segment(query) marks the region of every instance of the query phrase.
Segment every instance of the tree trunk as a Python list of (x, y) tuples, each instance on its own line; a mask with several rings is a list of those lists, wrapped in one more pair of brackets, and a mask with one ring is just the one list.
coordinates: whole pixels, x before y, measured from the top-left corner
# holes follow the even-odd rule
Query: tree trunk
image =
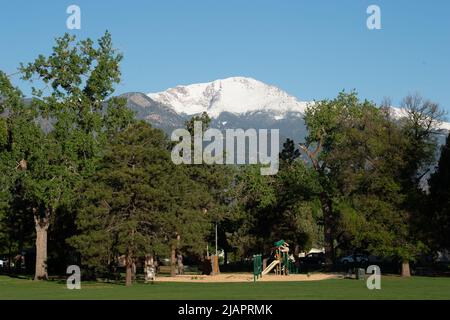
[(181, 275), (184, 274), (184, 270), (183, 259), (182, 254), (179, 252), (177, 256), (177, 274)]
[(334, 233), (333, 235), (334, 223), (331, 200), (325, 193), (322, 193), (320, 197), (322, 209), (323, 216), (324, 230), (324, 237), (325, 259), (325, 264), (329, 267), (333, 265), (335, 259), (334, 248)]
[(147, 267), (153, 267), (154, 269), (155, 265), (155, 259), (153, 254), (147, 254), (145, 255), (145, 259), (144, 266)]
[(224, 250), (224, 265), (226, 266), (228, 263), (228, 254), (226, 250)]
[(295, 260), (297, 260), (300, 252), (300, 247), (297, 243), (294, 248), (294, 256)]
[(411, 276), (410, 269), (410, 265), (408, 260), (404, 260), (402, 261), (402, 265), (401, 276), (404, 277), (409, 277)]
[(130, 286), (132, 285), (133, 273), (133, 262), (131, 257), (129, 256), (127, 256), (126, 259), (126, 286)]
[(174, 243), (171, 248), (171, 257), (170, 261), (171, 263), (171, 276), (176, 276), (177, 272), (176, 271), (177, 264), (176, 253), (176, 246)]
[(132, 281), (135, 281), (136, 279), (136, 273), (137, 269), (135, 261), (133, 259), (132, 266)]
[(35, 241), (36, 249), (36, 256), (35, 275), (34, 280), (48, 280), (47, 261), (47, 237), (49, 225), (49, 210), (46, 210), (46, 214), (45, 217), (40, 217), (38, 212), (34, 209), (34, 215), (36, 235), (36, 243)]

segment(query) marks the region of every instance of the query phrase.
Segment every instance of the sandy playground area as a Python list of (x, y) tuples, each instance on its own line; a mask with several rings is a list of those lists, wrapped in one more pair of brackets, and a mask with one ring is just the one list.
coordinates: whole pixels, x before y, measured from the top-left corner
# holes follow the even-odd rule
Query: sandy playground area
[[(222, 273), (219, 275), (212, 276), (204, 275), (181, 275), (174, 277), (167, 277), (161, 276), (156, 279), (157, 282), (194, 282), (203, 283), (226, 282), (253, 282), (253, 274), (249, 273)], [(319, 273), (314, 273), (309, 275), (305, 274), (293, 274), (288, 276), (280, 275), (266, 275), (256, 281), (260, 282), (263, 281), (265, 282), (276, 281), (314, 281), (330, 279), (336, 279), (343, 278), (343, 274)]]

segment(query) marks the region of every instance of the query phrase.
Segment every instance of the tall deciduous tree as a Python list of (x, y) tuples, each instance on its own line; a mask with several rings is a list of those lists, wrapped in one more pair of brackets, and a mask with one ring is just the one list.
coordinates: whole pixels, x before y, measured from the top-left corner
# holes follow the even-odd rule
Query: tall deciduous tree
[[(426, 199), (423, 191), (423, 187), (426, 182), (424, 178), (430, 171), (436, 160), (437, 140), (437, 136), (440, 132), (439, 128), (439, 124), (442, 120), (445, 113), (438, 104), (423, 98), (417, 93), (406, 96), (402, 102), (402, 108), (406, 111), (406, 115), (401, 123), (402, 133), (406, 140), (403, 156), (404, 165), (401, 171), (401, 181), (402, 191), (406, 194), (406, 199), (404, 208), (410, 223), (409, 235), (417, 237), (419, 232), (417, 229), (422, 229), (420, 225), (423, 220), (423, 216), (427, 209), (422, 206)], [(410, 275), (409, 261), (405, 257), (402, 264), (402, 273), (405, 277)]]
[(412, 260), (423, 247), (421, 243), (412, 232), (412, 222), (408, 213), (407, 195), (402, 185), (402, 177), (403, 171), (408, 164), (404, 159), (408, 143), (402, 127), (374, 105), (368, 104), (352, 117), (351, 121), (341, 126), (342, 138), (328, 155), (334, 164), (331, 171), (340, 195), (336, 202), (335, 211), (338, 218), (337, 225), (340, 233), (347, 233), (350, 237), (354, 248), (379, 256), (397, 256), (402, 262)]
[(28, 104), (24, 103), (23, 96), (19, 89), (12, 85), (7, 75), (0, 71), (0, 198), (0, 244), (2, 252), (16, 253), (21, 251), (28, 242), (32, 233), (30, 226), (29, 212), (33, 206), (33, 202), (27, 200), (27, 192), (24, 183), (31, 158), (36, 159), (45, 155), (46, 146), (42, 144), (43, 132), (36, 122), (36, 111)]
[(330, 153), (334, 147), (343, 137), (340, 127), (347, 121), (351, 121), (352, 115), (359, 109), (361, 105), (355, 93), (340, 93), (337, 98), (330, 100), (326, 100), (315, 103), (308, 107), (305, 114), (305, 122), (308, 130), (308, 134), (303, 144), (300, 144), (300, 148), (307, 157), (313, 168), (317, 173), (321, 189), (319, 196), (321, 204), (323, 216), (325, 257), (327, 265), (333, 264), (335, 259), (335, 253), (334, 246), (335, 236), (336, 216), (332, 206), (338, 192), (334, 181), (331, 175), (332, 174), (331, 167), (334, 165), (329, 157)]
[(122, 56), (112, 46), (111, 35), (106, 33), (97, 41), (97, 47), (91, 39), (76, 42), (75, 37), (67, 34), (57, 39), (52, 54), (47, 57), (41, 55), (33, 62), (20, 67), (24, 80), (38, 82), (42, 87), (33, 87), (33, 100), (31, 104), (37, 115), (36, 119), (49, 124), (49, 128), (40, 136), (38, 146), (29, 154), (24, 159), (28, 166), (22, 179), (27, 197), (34, 205), (32, 209), (36, 232), (36, 264), (35, 279), (47, 279), (47, 233), (56, 212), (61, 206), (70, 204), (75, 198), (75, 192), (84, 178), (93, 174), (97, 161), (102, 151), (102, 147), (110, 136), (128, 124), (131, 118), (131, 112), (126, 108), (124, 100), (113, 98), (105, 102), (114, 90), (114, 84), (120, 82), (120, 71), (119, 66)]
[(393, 118), (385, 108), (378, 109), (375, 105), (367, 101), (359, 101), (355, 93), (341, 93), (335, 100), (318, 102), (307, 109), (305, 120), (310, 133), (301, 147), (318, 174), (322, 190), (320, 197), (323, 212), (325, 249), (328, 264), (332, 262), (337, 238), (337, 228), (342, 222), (348, 227), (355, 222), (358, 226), (350, 229), (356, 232), (354, 243), (373, 253), (394, 254), (402, 260), (402, 274), (409, 275), (409, 263), (423, 246), (413, 229), (419, 199), (423, 198), (420, 182), (433, 160), (435, 146), (434, 131), (441, 114), (437, 105), (416, 96), (408, 96), (403, 103), (405, 116), (399, 120)]

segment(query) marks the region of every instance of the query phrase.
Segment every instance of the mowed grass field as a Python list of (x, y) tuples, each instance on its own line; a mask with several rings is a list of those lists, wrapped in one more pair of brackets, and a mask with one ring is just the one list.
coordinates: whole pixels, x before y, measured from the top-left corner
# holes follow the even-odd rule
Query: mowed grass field
[(365, 281), (348, 279), (299, 282), (268, 282), (246, 283), (182, 283), (158, 282), (154, 284), (138, 283), (129, 288), (123, 285), (92, 282), (83, 282), (81, 290), (71, 290), (67, 289), (64, 282), (56, 281), (40, 282), (24, 279), (11, 278), (6, 276), (0, 276), (0, 299), (115, 299), (119, 300), (132, 299), (173, 299), (177, 300), (200, 299), (212, 300), (217, 299), (233, 300), (242, 299), (258, 300), (271, 299), (398, 299), (450, 299), (450, 278), (439, 278), (415, 277), (408, 279), (403, 279), (399, 277), (382, 277), (381, 290), (368, 290)]

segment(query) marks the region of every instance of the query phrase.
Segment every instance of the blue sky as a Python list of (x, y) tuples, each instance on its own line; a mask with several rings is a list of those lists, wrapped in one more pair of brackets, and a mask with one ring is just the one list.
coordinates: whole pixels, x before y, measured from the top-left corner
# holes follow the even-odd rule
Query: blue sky
[[(20, 62), (29, 62), (40, 53), (49, 53), (55, 37), (67, 32), (83, 37), (97, 38), (107, 29), (112, 33), (115, 46), (126, 55), (122, 65), (123, 81), (117, 88), (118, 93), (130, 91), (155, 92), (180, 84), (210, 81), (231, 76), (248, 76), (278, 86), (302, 100), (330, 98), (342, 90), (356, 89), (361, 97), (380, 102), (387, 95), (396, 105), (407, 93), (416, 91), (440, 104), (450, 112), (450, 1), (446, 0), (394, 0), (321, 0), (311, 1), (289, 0), (211, 0), (109, 1), (53, 0), (30, 1), (16, 0), (1, 3), (0, 8), (0, 69), (12, 74)], [(366, 9), (371, 3), (381, 7), (382, 30), (368, 30), (366, 26)], [(81, 6), (82, 30), (66, 30), (67, 7), (72, 4)]]

